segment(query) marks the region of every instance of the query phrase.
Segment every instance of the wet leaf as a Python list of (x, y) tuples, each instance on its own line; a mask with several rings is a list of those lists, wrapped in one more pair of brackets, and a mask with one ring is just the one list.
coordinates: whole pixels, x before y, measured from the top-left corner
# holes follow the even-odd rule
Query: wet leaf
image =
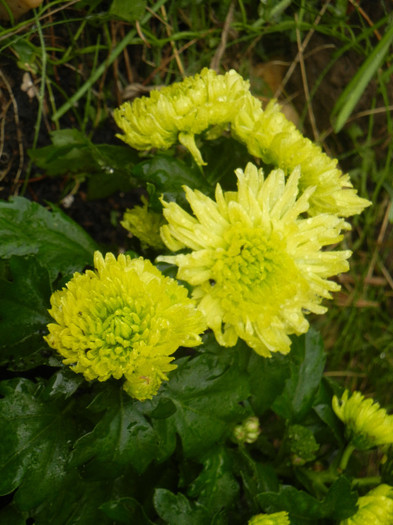
[(97, 245), (83, 229), (58, 208), (54, 208), (50, 211), (36, 203), (22, 197), (12, 197), (9, 202), (0, 201), (0, 258), (9, 258), (14, 255), (21, 256), (34, 255), (39, 263), (48, 270), (51, 283), (57, 277), (60, 271), (63, 275), (70, 275), (76, 271), (80, 271), (85, 266), (92, 263), (93, 253), (97, 249)]

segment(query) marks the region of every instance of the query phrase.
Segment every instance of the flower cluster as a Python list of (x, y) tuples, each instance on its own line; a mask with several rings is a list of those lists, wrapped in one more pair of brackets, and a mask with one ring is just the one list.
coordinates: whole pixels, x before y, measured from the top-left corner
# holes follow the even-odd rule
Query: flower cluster
[(374, 489), (369, 491), (366, 495), (358, 499), (358, 510), (354, 515), (340, 522), (340, 525), (391, 525), (393, 522), (393, 487), (385, 484), (382, 484)]
[(249, 520), (248, 525), (290, 525), (290, 521), (288, 515), (288, 513), (284, 511), (285, 512), (279, 512), (271, 514), (259, 514), (254, 516)]
[(301, 173), (300, 186), (302, 190), (310, 186), (315, 187), (314, 193), (310, 199), (310, 207), (307, 214), (314, 215), (320, 213), (333, 213), (343, 217), (349, 217), (359, 213), (371, 203), (367, 200), (359, 197), (350, 180), (349, 175), (344, 175), (337, 167), (337, 160), (330, 158), (322, 152), (321, 148), (302, 135), (295, 125), (285, 117), (277, 103), (271, 101), (264, 111), (255, 112), (251, 110), (240, 112), (232, 123), (232, 133), (245, 143), (250, 153), (268, 164), (272, 164), (283, 169), (286, 174), (290, 173), (296, 166), (301, 166)]
[(94, 252), (95, 271), (88, 270), (83, 274), (76, 273), (63, 289), (52, 294), (50, 314), (56, 322), (48, 325), (49, 333), (44, 339), (64, 357), (63, 362), (76, 372), (82, 373), (87, 380), (97, 379), (103, 382), (112, 376), (116, 379), (125, 378), (124, 389), (132, 396), (142, 401), (156, 394), (163, 380), (167, 379), (167, 373), (176, 368), (171, 355), (181, 345), (191, 347), (201, 344), (200, 334), (205, 328), (204, 320), (187, 295), (187, 290), (174, 280), (164, 276), (148, 261), (141, 258), (137, 259), (121, 254), (117, 259), (110, 252), (104, 259), (100, 252)]
[(160, 228), (164, 222), (162, 214), (157, 213), (148, 209), (148, 202), (146, 198), (142, 197), (143, 206), (136, 206), (131, 209), (127, 209), (120, 224), (134, 236), (140, 240), (142, 248), (152, 247), (157, 250), (162, 249), (164, 245), (161, 239), (160, 232)]
[(241, 443), (246, 443), (250, 444), (255, 442), (260, 434), (261, 430), (259, 423), (259, 419), (255, 416), (250, 416), (240, 425), (236, 426), (233, 431), (233, 437), (236, 442)]
[(302, 217), (309, 207), (309, 200), (315, 188), (307, 188), (299, 197), (298, 186), (301, 170), (295, 169), (286, 182), (283, 170), (273, 170), (265, 180), (262, 170), (249, 163), (244, 171), (237, 169), (238, 192), (225, 192), (217, 185), (214, 201), (200, 192), (185, 187), (186, 196), (195, 216), (190, 215), (174, 202), (164, 202), (164, 215), (168, 223), (161, 228), (162, 239), (171, 251), (187, 248), (192, 252), (159, 257), (159, 260), (179, 266), (177, 277), (193, 286), (193, 295), (220, 345), (233, 346), (240, 337), (260, 355), (270, 356), (272, 352), (289, 353), (291, 341), (287, 335), (306, 333), (309, 325), (304, 316), (306, 312), (323, 313), (327, 310), (320, 304), (323, 298), (331, 298), (330, 292), (340, 288), (328, 278), (348, 269), (349, 251), (321, 251), (322, 247), (340, 241), (343, 220), (333, 215), (321, 214), (311, 218)]
[[(249, 89), (249, 83), (233, 70), (223, 75), (218, 75), (212, 70), (205, 68), (197, 75), (158, 90), (153, 90), (149, 97), (138, 98), (131, 103), (127, 102), (114, 111), (114, 118), (117, 124), (125, 134), (117, 136), (136, 149), (143, 150), (154, 148), (166, 149), (179, 142), (189, 149), (198, 165), (204, 164), (201, 154), (195, 143), (195, 136), (213, 127), (210, 137), (214, 137), (234, 119), (235, 115), (243, 109), (246, 98), (252, 98)], [(256, 110), (259, 104), (255, 101)]]
[(354, 447), (360, 450), (365, 450), (375, 446), (393, 444), (393, 415), (387, 415), (385, 410), (376, 402), (372, 399), (365, 399), (363, 395), (359, 392), (353, 392), (349, 397), (349, 393), (346, 389), (340, 400), (334, 395), (332, 402), (333, 409), (337, 416), (342, 420), (346, 427), (346, 432)]
[(233, 70), (221, 75), (205, 68), (198, 74), (158, 90), (151, 91), (150, 97), (141, 97), (131, 103), (126, 102), (114, 112), (114, 118), (124, 134), (118, 136), (132, 147), (141, 150), (156, 148), (166, 149), (179, 142), (187, 147), (199, 166), (204, 164), (201, 154), (195, 142), (195, 136), (209, 130), (208, 138), (215, 138), (223, 128), (229, 128), (234, 137), (245, 144), (252, 155), (290, 174), (297, 165), (301, 167), (301, 175), (300, 186), (302, 190), (310, 186), (316, 187), (314, 193), (310, 198), (309, 214), (330, 213), (343, 217), (349, 217), (360, 212), (371, 203), (367, 200), (359, 197), (352, 185), (348, 175), (344, 175), (337, 167), (337, 161), (329, 158), (320, 148), (302, 135), (292, 122), (288, 121), (274, 100), (263, 110), (260, 101), (252, 95), (249, 89), (249, 83)]

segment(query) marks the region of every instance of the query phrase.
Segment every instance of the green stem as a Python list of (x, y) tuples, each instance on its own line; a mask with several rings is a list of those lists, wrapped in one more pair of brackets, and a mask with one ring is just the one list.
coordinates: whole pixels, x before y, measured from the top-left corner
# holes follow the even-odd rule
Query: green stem
[(371, 477), (357, 478), (352, 481), (352, 485), (357, 487), (373, 485), (377, 485), (381, 483), (382, 479), (381, 476), (369, 476)]
[(339, 465), (339, 470), (343, 472), (346, 468), (351, 455), (355, 449), (355, 447), (350, 443), (349, 443), (344, 451)]

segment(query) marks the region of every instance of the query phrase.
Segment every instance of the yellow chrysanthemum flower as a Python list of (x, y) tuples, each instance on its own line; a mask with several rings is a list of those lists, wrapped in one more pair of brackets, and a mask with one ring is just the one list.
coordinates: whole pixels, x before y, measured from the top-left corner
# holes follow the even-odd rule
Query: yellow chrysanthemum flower
[(152, 247), (158, 251), (164, 247), (160, 234), (160, 228), (165, 222), (162, 214), (157, 213), (148, 209), (148, 201), (143, 195), (142, 198), (143, 206), (136, 206), (133, 208), (126, 211), (121, 222), (122, 226), (141, 241), (142, 248)]
[[(215, 71), (204, 68), (199, 74), (158, 90), (152, 91), (150, 97), (141, 97), (131, 103), (127, 102), (113, 112), (115, 121), (125, 134), (117, 136), (133, 147), (140, 150), (155, 148), (166, 149), (179, 142), (188, 148), (198, 165), (204, 164), (201, 154), (195, 143), (195, 136), (209, 130), (209, 138), (213, 138), (229, 125), (233, 136), (245, 144), (251, 154), (276, 167), (283, 169), (287, 175), (299, 164), (302, 173), (300, 184), (302, 190), (310, 186), (316, 186), (314, 194), (310, 198), (309, 214), (326, 213), (336, 214), (341, 217), (349, 217), (360, 212), (371, 203), (368, 200), (358, 197), (351, 183), (348, 175), (344, 175), (337, 167), (337, 160), (330, 159), (318, 146), (302, 135), (292, 122), (288, 121), (276, 103), (272, 101), (264, 111), (259, 100), (251, 94), (248, 83), (233, 69), (224, 75), (217, 75)], [(349, 228), (348, 224), (344, 222), (343, 227)]]
[(110, 252), (103, 258), (101, 253), (95, 251), (94, 258), (95, 271), (88, 270), (84, 274), (76, 273), (63, 290), (52, 293), (50, 314), (56, 322), (48, 325), (49, 334), (44, 339), (64, 357), (63, 362), (71, 367), (73, 371), (83, 374), (86, 379), (104, 381), (111, 377), (118, 379), (125, 377), (124, 389), (133, 397), (142, 400), (150, 398), (156, 394), (163, 380), (167, 379), (167, 373), (175, 368), (172, 355), (180, 345), (192, 347), (200, 344), (201, 340), (199, 335), (205, 328), (203, 317), (195, 308), (193, 301), (187, 297), (187, 290), (172, 279), (164, 276), (148, 261), (141, 258), (134, 259), (122, 254), (116, 259)]
[[(155, 148), (166, 149), (179, 142), (189, 149), (198, 165), (204, 164), (201, 154), (195, 143), (195, 136), (213, 127), (212, 138), (232, 121), (237, 112), (241, 111), (244, 104), (243, 99), (252, 97), (249, 91), (249, 83), (242, 78), (237, 72), (231, 70), (224, 75), (217, 75), (215, 71), (204, 68), (201, 73), (150, 93), (150, 97), (143, 97), (135, 99), (132, 103), (126, 102), (114, 111), (114, 118), (117, 124), (125, 134), (117, 136), (134, 148), (140, 150)], [(261, 105), (255, 100), (256, 107)]]
[(362, 212), (364, 208), (372, 204), (367, 200), (359, 197), (350, 180), (349, 175), (344, 175), (337, 167), (337, 160), (330, 158), (322, 152), (321, 148), (303, 136), (293, 123), (286, 118), (275, 101), (271, 101), (264, 111), (256, 111), (250, 107), (238, 113), (232, 123), (232, 133), (240, 140), (246, 144), (250, 153), (267, 163), (278, 167), (289, 173), (297, 166), (301, 167), (300, 187), (302, 191), (309, 186), (315, 186), (315, 191), (310, 200), (310, 207), (307, 214), (313, 215), (320, 213), (333, 213), (343, 217), (349, 217)]
[(248, 522), (248, 525), (290, 525), (290, 522), (287, 511), (280, 512), (271, 514), (261, 514), (253, 516)]
[(340, 286), (326, 278), (348, 270), (347, 260), (351, 251), (321, 251), (321, 247), (341, 241), (342, 219), (326, 214), (304, 219), (301, 215), (308, 210), (310, 196), (315, 188), (309, 188), (298, 198), (299, 169), (294, 170), (286, 184), (283, 170), (274, 170), (264, 181), (263, 172), (250, 163), (244, 171), (237, 169), (238, 192), (224, 192), (218, 184), (214, 201), (200, 192), (184, 186), (187, 199), (195, 215), (191, 216), (175, 203), (164, 203), (164, 215), (169, 223), (161, 228), (161, 235), (166, 245), (173, 251), (189, 248), (192, 252), (162, 257), (158, 259), (179, 266), (177, 277), (194, 286), (193, 295), (220, 345), (233, 346), (239, 337), (263, 356), (270, 356), (272, 352), (289, 353), (291, 341), (287, 335), (305, 333), (309, 326), (304, 316), (307, 311), (321, 314), (327, 310), (320, 304), (323, 298), (331, 298), (330, 292), (338, 290)]
[(359, 392), (353, 392), (349, 398), (349, 393), (346, 389), (340, 400), (334, 395), (332, 402), (333, 410), (346, 426), (346, 432), (353, 445), (359, 450), (363, 450), (371, 448), (375, 446), (393, 444), (393, 416), (386, 413), (385, 409), (381, 408), (379, 404), (372, 399), (365, 399), (363, 395)]
[(377, 487), (358, 499), (358, 510), (354, 515), (340, 522), (340, 525), (392, 525), (393, 521), (393, 489), (390, 485), (382, 484)]

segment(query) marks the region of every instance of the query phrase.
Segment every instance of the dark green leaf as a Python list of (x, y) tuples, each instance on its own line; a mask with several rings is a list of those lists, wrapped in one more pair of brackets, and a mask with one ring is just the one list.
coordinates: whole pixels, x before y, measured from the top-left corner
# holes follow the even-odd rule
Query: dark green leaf
[(116, 523), (123, 523), (128, 525), (132, 523), (136, 525), (155, 525), (148, 518), (139, 502), (133, 498), (129, 497), (125, 497), (115, 500), (107, 501), (99, 507), (108, 517)]
[(224, 508), (232, 506), (238, 496), (239, 490), (239, 485), (234, 476), (232, 461), (228, 454), (224, 448), (218, 448), (211, 451), (203, 460), (203, 469), (201, 473), (190, 486), (187, 495), (192, 498), (197, 499), (211, 514)]
[(274, 355), (270, 358), (265, 358), (260, 356), (254, 352), (251, 352), (248, 368), (251, 388), (251, 403), (257, 415), (260, 416), (268, 409), (269, 409), (276, 398), (283, 390), (287, 379), (290, 373), (290, 364), (288, 356)]
[(16, 509), (14, 505), (10, 504), (0, 510), (0, 523), (7, 525), (26, 525), (26, 520), (28, 516), (23, 514), (17, 509)]
[(252, 160), (245, 145), (230, 137), (221, 137), (213, 141), (205, 141), (201, 150), (204, 159), (207, 165), (204, 169), (206, 173), (206, 177), (210, 184), (214, 186), (218, 181), (224, 190), (236, 190), (236, 183), (237, 179), (235, 173), (236, 168), (245, 169), (248, 162)]
[(146, 4), (146, 0), (134, 0), (131, 2), (128, 0), (113, 0), (109, 12), (110, 14), (118, 17), (129, 22), (134, 22), (142, 17), (145, 10)]
[(326, 357), (324, 353), (322, 340), (319, 334), (311, 328), (306, 335), (294, 339), (290, 353), (287, 357), (290, 362), (290, 376), (287, 380), (283, 391), (281, 395), (277, 397), (272, 406), (273, 410), (279, 415), (292, 421), (300, 421), (310, 409), (313, 403), (315, 394), (318, 388), (323, 374)]
[(0, 495), (6, 495), (19, 488), (15, 496), (15, 501), (20, 509), (27, 510), (55, 497), (67, 477), (67, 467), (71, 446), (76, 434), (78, 426), (73, 416), (73, 400), (67, 401), (57, 396), (42, 399), (40, 394), (45, 383), (34, 383), (26, 379), (16, 379), (2, 382), (0, 386), (0, 393), (4, 396), (0, 401), (1, 436), (0, 443)]
[(211, 192), (212, 188), (207, 182), (200, 171), (196, 166), (190, 167), (180, 160), (163, 154), (158, 154), (152, 158), (140, 163), (136, 165), (132, 171), (132, 175), (146, 183), (150, 183), (154, 185), (158, 196), (163, 193), (167, 200), (175, 200), (178, 204), (183, 205), (187, 202), (185, 198), (182, 186), (186, 185), (193, 189), (197, 188), (207, 194)]
[(105, 412), (93, 430), (79, 439), (76, 444), (72, 462), (75, 465), (82, 465), (88, 463), (86, 473), (90, 476), (118, 477), (125, 468), (132, 467), (141, 474), (153, 460), (163, 461), (172, 451), (172, 441), (163, 442), (156, 429), (145, 416), (143, 410), (143, 404), (134, 400), (123, 391), (120, 384), (116, 382), (112, 385), (107, 384), (104, 392), (100, 394), (89, 408), (95, 411), (100, 410)]
[(93, 144), (86, 135), (75, 129), (64, 129), (51, 132), (52, 145), (29, 151), (30, 156), (34, 163), (50, 176), (62, 175), (72, 173), (89, 177), (88, 184), (88, 198), (92, 199), (105, 197), (117, 191), (129, 191), (132, 187), (130, 176), (132, 167), (139, 161), (138, 153), (127, 146), (119, 145)]
[(29, 255), (35, 255), (39, 263), (47, 269), (52, 283), (59, 273), (70, 274), (81, 269), (92, 262), (93, 251), (98, 248), (96, 244), (85, 231), (58, 208), (49, 211), (43, 207), (22, 197), (13, 197), (10, 202), (0, 201), (0, 257), (8, 258), (14, 255), (22, 256)]
[(343, 426), (341, 422), (334, 413), (332, 407), (332, 397), (336, 392), (332, 391), (332, 384), (325, 378), (323, 378), (313, 404), (313, 409), (322, 421), (327, 425), (339, 446), (343, 446), (345, 441), (343, 434)]
[(326, 517), (329, 517), (336, 520), (343, 520), (351, 516), (356, 512), (357, 506), (358, 496), (357, 492), (352, 490), (352, 485), (350, 480), (346, 476), (341, 476), (332, 484), (326, 497), (323, 503)]
[(240, 366), (241, 360), (240, 351), (234, 348), (224, 350), (220, 348), (218, 354), (205, 353), (192, 359), (182, 359), (177, 362), (178, 368), (171, 373), (170, 380), (165, 387), (165, 395), (171, 398), (177, 409), (175, 413), (166, 420), (173, 425), (180, 436), (185, 454), (187, 456), (199, 457), (225, 437), (229, 435), (234, 423), (245, 417), (246, 413), (240, 403), (249, 396), (249, 381), (245, 370)]
[(210, 514), (206, 509), (197, 503), (190, 502), (182, 493), (174, 494), (168, 490), (159, 488), (155, 490), (154, 497), (154, 506), (159, 516), (169, 525), (206, 525), (209, 521)]
[(46, 325), (51, 319), (48, 313), (49, 301), (51, 291), (48, 273), (46, 269), (41, 267), (34, 258), (12, 257), (8, 262), (4, 272), (8, 274), (8, 279), (0, 279), (0, 330), (1, 334), (0, 345), (0, 364), (9, 363), (11, 368), (28, 369), (39, 364), (43, 361), (42, 353), (48, 346), (43, 339), (43, 335), (46, 331)]
[(292, 518), (296, 519), (296, 523), (314, 523), (316, 519), (329, 518), (341, 520), (348, 517), (356, 512), (357, 494), (351, 490), (351, 482), (344, 476), (335, 481), (330, 488), (324, 500), (320, 501), (304, 491), (298, 490), (291, 486), (281, 486), (279, 492), (275, 493), (271, 492), (267, 492), (257, 495), (257, 499), (266, 512), (272, 512), (287, 511)]

